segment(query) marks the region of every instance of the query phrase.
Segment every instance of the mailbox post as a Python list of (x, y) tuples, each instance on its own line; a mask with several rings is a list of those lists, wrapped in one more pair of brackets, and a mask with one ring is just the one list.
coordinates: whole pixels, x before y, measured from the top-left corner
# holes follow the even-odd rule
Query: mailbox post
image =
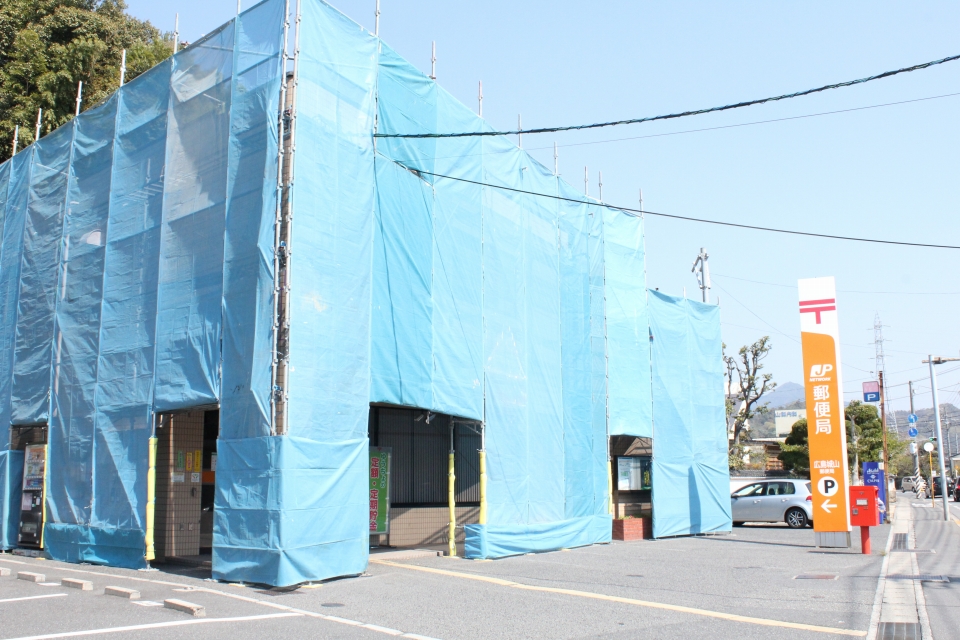
[(871, 553), (870, 526), (880, 526), (879, 490), (878, 486), (850, 486), (850, 521), (852, 526), (859, 526), (861, 530), (861, 544), (862, 554), (868, 555)]

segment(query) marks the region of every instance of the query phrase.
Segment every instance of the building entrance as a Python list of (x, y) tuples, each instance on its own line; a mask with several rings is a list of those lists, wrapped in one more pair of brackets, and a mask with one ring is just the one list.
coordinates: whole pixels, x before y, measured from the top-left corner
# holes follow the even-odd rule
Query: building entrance
[(447, 548), (449, 541), (450, 510), (449, 505), (449, 455), (451, 448), (451, 430), (455, 463), (456, 543), (462, 546), (464, 539), (463, 525), (477, 523), (479, 519), (480, 493), (479, 451), (481, 447), (479, 423), (463, 421), (455, 417), (426, 410), (374, 404), (370, 409), (369, 434), (371, 447), (389, 448), (391, 454), (389, 528), (388, 535), (371, 535), (371, 546), (431, 546)]
[(216, 463), (216, 438), (219, 431), (219, 410), (199, 408), (192, 410), (159, 414), (156, 434), (157, 440), (154, 539), (156, 559), (162, 561), (177, 558), (201, 559), (202, 554), (209, 554), (212, 546), (214, 478)]

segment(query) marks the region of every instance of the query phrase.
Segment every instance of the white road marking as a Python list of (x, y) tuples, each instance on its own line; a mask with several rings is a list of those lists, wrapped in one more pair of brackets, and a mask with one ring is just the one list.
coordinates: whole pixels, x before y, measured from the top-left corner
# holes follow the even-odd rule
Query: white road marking
[(117, 627), (48, 634), (15, 638), (9, 640), (43, 640), (123, 632), (144, 630), (198, 624), (207, 624), (251, 621), (276, 618), (299, 617), (300, 614), (292, 613), (279, 613), (262, 615), (225, 618), (203, 618)]
[[(56, 570), (61, 571), (76, 573), (155, 584), (208, 593), (256, 604), (304, 616), (326, 620), (351, 626), (365, 626), (366, 623), (303, 609), (299, 609), (276, 603), (204, 587), (196, 587), (182, 583), (159, 580), (154, 580), (115, 573), (109, 573), (63, 567), (59, 566)], [(0, 557), (0, 562), (22, 565), (32, 565), (32, 563)], [(402, 637), (411, 638), (428, 638), (428, 640), (437, 640), (429, 637), (405, 632)], [(247, 586), (241, 584), (227, 583), (231, 586)], [(367, 627), (371, 630), (376, 631), (379, 629)], [(23, 639), (7, 639), (11, 640), (25, 640)], [(219, 619), (205, 619), (209, 621)]]
[(5, 599), (0, 600), (0, 603), (14, 602), (19, 601), (31, 600), (47, 598), (60, 597), (65, 597), (69, 594), (63, 593), (57, 593), (55, 594), (50, 594), (34, 596), (13, 598)]

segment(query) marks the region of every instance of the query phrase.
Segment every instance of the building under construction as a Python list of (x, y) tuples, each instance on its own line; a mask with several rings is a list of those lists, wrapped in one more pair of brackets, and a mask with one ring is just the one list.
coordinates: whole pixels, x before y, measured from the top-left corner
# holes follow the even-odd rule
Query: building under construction
[(155, 560), (211, 554), (214, 577), (282, 586), (364, 572), (371, 545), (461, 544), (467, 556), (487, 558), (608, 542), (613, 511), (631, 502), (652, 512), (656, 537), (728, 529), (730, 524), (719, 309), (646, 290), (642, 218), (588, 199), (503, 136), (385, 137), (394, 134), (489, 133), (489, 125), (374, 36), (320, 0), (264, 0), (0, 165), (0, 548), (39, 547), (55, 559), (139, 568)]

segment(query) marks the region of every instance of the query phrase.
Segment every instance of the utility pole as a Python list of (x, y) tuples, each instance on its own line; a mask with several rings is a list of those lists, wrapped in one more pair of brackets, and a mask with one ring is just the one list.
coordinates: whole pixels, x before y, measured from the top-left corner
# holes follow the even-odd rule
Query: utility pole
[[(878, 313), (876, 312), (874, 326), (875, 348), (875, 370), (879, 372), (885, 370), (885, 363), (883, 346), (884, 340), (882, 333), (882, 324)], [(895, 429), (899, 437), (899, 429), (896, 420), (896, 416), (894, 412), (893, 417)], [(884, 396), (888, 394), (881, 379), (881, 392)]]
[[(889, 474), (888, 459), (888, 455), (887, 432), (885, 418), (885, 388), (883, 370), (878, 370), (880, 393), (880, 406), (882, 437), (882, 456), (884, 475), (884, 482), (886, 482)], [(889, 505), (890, 497), (887, 485), (885, 488), (886, 503), (885, 505), (886, 513), (890, 514)]]
[(435, 41), (433, 41), (432, 44), (431, 70), (431, 75), (429, 76), (432, 80), (436, 81), (437, 78), (436, 73), (436, 48)]
[(376, 0), (375, 21), (375, 36), (379, 37), (380, 10), (380, 0)]
[[(922, 362), (929, 364), (930, 379), (935, 420), (935, 437), (937, 442), (938, 456), (944, 520), (950, 522), (948, 504), (948, 498), (944, 457), (942, 431), (938, 399), (935, 366), (950, 361), (960, 361), (960, 358), (945, 358), (928, 355), (928, 359)], [(931, 497), (934, 493), (933, 486), (931, 486)], [(931, 461), (931, 477), (932, 475), (932, 459)]]
[[(915, 477), (920, 475), (919, 449), (916, 438), (914, 438)], [(911, 415), (915, 415), (914, 402), (914, 393), (912, 383), (912, 381), (908, 381), (910, 409)]]
[(179, 15), (177, 12), (175, 15), (175, 28), (173, 36), (174, 40), (173, 47), (173, 53), (176, 54), (179, 48)]
[(600, 171), (598, 175), (599, 175), (598, 185), (599, 187), (599, 198), (600, 202), (603, 202), (602, 189), (603, 184), (602, 181), (602, 171)]
[(701, 248), (699, 253), (693, 265), (691, 272), (696, 274), (699, 287), (702, 292), (702, 301), (709, 304), (709, 290), (711, 287), (708, 262), (709, 255), (706, 252), (705, 248)]
[(554, 175), (557, 176), (559, 175), (558, 170), (558, 155), (557, 144), (558, 143), (554, 142)]

